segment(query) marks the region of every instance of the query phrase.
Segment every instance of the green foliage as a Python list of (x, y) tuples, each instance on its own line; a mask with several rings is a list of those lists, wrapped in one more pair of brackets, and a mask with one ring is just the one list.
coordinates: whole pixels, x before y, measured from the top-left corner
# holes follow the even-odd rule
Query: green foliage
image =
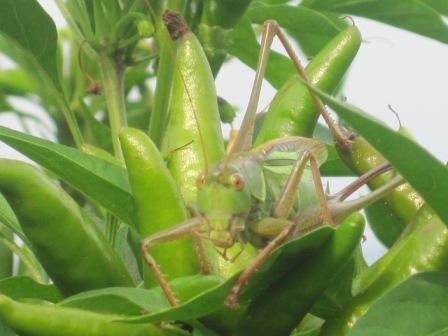
[[(14, 62), (11, 68), (0, 69), (0, 112), (10, 112), (24, 125), (24, 133), (0, 125), (0, 140), (38, 164), (42, 172), (21, 163), (17, 169), (0, 159), (4, 195), (0, 194), (0, 335), (81, 335), (275, 335), (284, 336), (429, 335), (442, 334), (446, 329), (447, 277), (445, 272), (448, 261), (448, 168), (412, 139), (391, 129), (357, 108), (319, 90), (336, 91), (361, 41), (358, 30), (340, 17), (346, 14), (368, 18), (448, 44), (447, 8), (446, 0), (304, 0), (300, 2), (285, 0), (230, 1), (224, 0), (55, 0), (69, 27), (59, 30), (36, 0), (0, 0), (0, 55)], [(260, 48), (259, 37), (264, 21), (275, 20), (306, 56), (314, 58), (306, 72), (311, 84), (297, 75), (297, 69), (288, 57), (271, 51), (263, 77), (281, 93), (293, 87), (281, 105), (281, 115), (248, 117), (249, 131), (245, 145), (232, 149), (234, 139), (223, 139), (220, 122), (232, 124), (237, 112), (232, 103), (217, 97), (213, 82), (231, 58), (257, 70)], [(313, 151), (307, 144), (313, 141), (326, 161), (318, 168), (323, 176), (355, 176), (342, 151), (351, 149), (334, 140), (329, 128), (316, 124), (319, 97), (396, 169), (369, 194), (354, 201), (344, 200), (367, 181), (358, 179), (341, 192), (326, 197), (334, 229), (317, 203), (319, 188), (311, 183), (311, 174), (306, 165), (290, 204), (280, 196), (295, 185), (293, 171), (300, 171), (300, 156)], [(360, 246), (365, 218), (358, 213), (344, 216), (375, 201), (366, 211), (377, 237), (389, 247), (388, 252), (370, 267), (365, 264)], [(393, 204), (382, 198), (398, 172), (426, 202), (413, 217), (418, 208), (401, 201), (409, 189), (395, 189)], [(331, 42), (346, 31), (354, 32), (354, 43), (347, 55)], [(18, 97), (41, 107), (49, 120), (19, 107), (12, 98)], [(159, 261), (169, 280), (160, 287), (148, 275)], [(219, 195), (235, 195), (251, 186), (247, 205), (234, 196), (223, 202)], [(282, 126), (282, 115), (295, 116), (285, 122), (302, 124), (299, 132)], [(101, 263), (73, 273), (77, 266), (94, 259), (100, 255)], [(279, 130), (250, 149), (258, 134), (273, 132), (275, 124)], [(91, 278), (80, 290), (67, 290), (65, 281), (77, 283)], [(304, 125), (301, 104), (306, 106), (313, 122)], [(125, 282), (107, 283), (119, 273), (125, 274)], [(203, 185), (213, 186), (208, 193), (196, 193)], [(237, 303), (228, 300), (241, 286)], [(185, 23), (175, 14), (163, 10), (182, 11)], [(322, 86), (318, 80), (324, 72), (328, 83)], [(327, 61), (343, 57), (343, 66)], [(289, 137), (311, 136), (320, 142)], [(250, 216), (242, 218), (242, 209), (250, 208)], [(196, 274), (199, 267), (211, 275)], [(291, 210), (283, 216), (285, 203)], [(130, 276), (140, 284), (133, 286)], [(197, 261), (193, 242), (200, 257)], [(104, 270), (113, 272), (103, 277)]]
[(447, 328), (446, 312), (448, 308), (448, 276), (444, 273), (429, 272), (415, 275), (410, 278), (387, 293), (373, 305), (369, 311), (355, 326), (348, 336), (355, 336), (359, 335), (372, 336), (407, 335), (411, 336), (438, 335), (442, 335), (446, 332)]
[(42, 68), (52, 81), (55, 86), (60, 88), (56, 57), (57, 39), (57, 35), (56, 28), (52, 20), (49, 16), (40, 6), (37, 2), (33, 1), (20, 0), (18, 1), (2, 1), (0, 4), (0, 33), (13, 41), (38, 64)]
[(446, 206), (448, 199), (448, 171), (446, 166), (413, 140), (402, 134), (394, 131), (385, 125), (354, 106), (341, 102), (317, 89), (313, 89), (321, 98), (329, 106), (351, 126), (371, 143), (406, 179), (435, 211), (444, 222), (448, 224), (448, 214), (446, 210)]

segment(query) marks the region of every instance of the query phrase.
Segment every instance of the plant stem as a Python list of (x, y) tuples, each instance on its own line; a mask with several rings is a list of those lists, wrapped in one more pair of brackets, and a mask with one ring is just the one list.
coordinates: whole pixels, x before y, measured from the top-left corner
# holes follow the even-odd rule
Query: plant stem
[(62, 99), (58, 99), (58, 103), (59, 107), (62, 111), (67, 123), (74, 141), (75, 144), (78, 149), (83, 142), (83, 137), (75, 116), (74, 116), (73, 112), (68, 105), (68, 102), (64, 99), (60, 98)]
[(109, 212), (107, 213), (106, 224), (106, 236), (110, 244), (114, 247), (116, 242), (116, 236), (119, 224), (118, 219), (113, 215)]
[(150, 119), (149, 132), (150, 137), (156, 145), (160, 148), (162, 141), (169, 113), (171, 89), (172, 89), (172, 82), (174, 71), (175, 56), (171, 39), (165, 27), (161, 21), (159, 21), (156, 36), (157, 43), (159, 47), (159, 62), (157, 74), (157, 82), (156, 86), (153, 106)]
[(112, 140), (115, 157), (122, 162), (123, 158), (118, 137), (118, 134), (121, 128), (126, 125), (126, 111), (124, 91), (124, 67), (122, 63), (110, 55), (104, 50), (98, 53), (99, 66), (102, 82), (103, 90), (105, 97), (107, 108), (110, 127), (111, 128)]

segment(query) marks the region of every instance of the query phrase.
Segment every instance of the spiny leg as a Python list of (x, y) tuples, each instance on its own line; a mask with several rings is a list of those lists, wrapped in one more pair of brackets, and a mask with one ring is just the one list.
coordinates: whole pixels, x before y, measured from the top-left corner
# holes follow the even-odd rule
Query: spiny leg
[[(350, 141), (346, 135), (342, 131), (329, 114), (321, 100), (319, 99), (315, 93), (308, 89), (317, 109), (319, 113), (323, 118), (335, 138), (336, 142), (341, 146), (345, 148), (350, 148)], [(277, 22), (274, 21), (273, 24), (277, 27), (276, 34), (284, 47), (288, 55), (292, 61), (299, 74), (305, 81), (309, 83), (309, 81), (304, 69), (298, 57), (285, 34), (280, 28)]]
[(273, 216), (279, 218), (288, 218), (292, 211), (295, 203), (300, 182), (302, 176), (305, 169), (306, 165), (309, 160), (311, 154), (309, 151), (305, 151), (302, 155), (296, 162), (287, 181), (281, 194), (274, 207), (273, 212)]
[(277, 235), (275, 239), (271, 240), (261, 251), (248, 267), (244, 270), (231, 290), (225, 301), (226, 305), (233, 309), (239, 308), (238, 302), (238, 298), (241, 291), (244, 286), (251, 277), (256, 271), (259, 268), (272, 252), (274, 250), (289, 238), (293, 234), (296, 224), (292, 223)]
[(179, 301), (175, 296), (169, 284), (166, 280), (165, 277), (160, 270), (160, 268), (157, 264), (153, 257), (149, 254), (149, 250), (152, 245), (150, 241), (145, 241), (142, 245), (142, 254), (145, 261), (159, 284), (167, 299), (172, 306), (176, 306)]
[(293, 208), (302, 175), (307, 163), (310, 162), (311, 172), (312, 170), (313, 180), (321, 211), (321, 214), (324, 224), (334, 226), (330, 210), (327, 205), (327, 201), (322, 183), (317, 161), (311, 152), (305, 151), (301, 157), (296, 162), (285, 186), (274, 208), (274, 216), (278, 218), (288, 218)]
[[(238, 136), (229, 152), (229, 155), (235, 152), (247, 150), (250, 146), (253, 135), (255, 121), (259, 97), (268, 59), (269, 53), (274, 37), (278, 36), (288, 55), (291, 59), (300, 76), (308, 82), (306, 74), (302, 65), (294, 51), (286, 36), (280, 28), (276, 21), (267, 20), (264, 25), (258, 63), (255, 77), (249, 102)], [(335, 138), (337, 143), (344, 147), (350, 147), (350, 142), (347, 136), (339, 128), (326, 110), (324, 104), (310, 89), (309, 91), (317, 108), (332, 132)]]
[(324, 225), (335, 226), (334, 223), (331, 212), (328, 206), (327, 201), (322, 183), (318, 164), (314, 156), (310, 154), (310, 160), (309, 158), (311, 170), (313, 176), (313, 180), (315, 188), (319, 203), (320, 212)]
[(204, 246), (204, 243), (201, 237), (201, 235), (197, 230), (193, 230), (193, 237), (196, 248), (197, 255), (199, 260), (201, 274), (205, 275), (211, 273), (209, 261), (206, 254)]
[(162, 243), (171, 241), (192, 235), (193, 235), (193, 231), (204, 224), (204, 218), (196, 217), (165, 230), (154, 234), (144, 239), (142, 243), (142, 254), (145, 261), (154, 275), (161, 288), (171, 305), (173, 306), (177, 305), (178, 301), (171, 289), (169, 284), (162, 273), (154, 258), (149, 254), (149, 249), (154, 246)]

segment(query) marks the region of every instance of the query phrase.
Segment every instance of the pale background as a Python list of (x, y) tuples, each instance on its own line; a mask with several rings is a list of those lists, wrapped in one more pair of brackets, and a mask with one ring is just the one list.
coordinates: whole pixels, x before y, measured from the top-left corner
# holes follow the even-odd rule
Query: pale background
[[(403, 125), (408, 128), (417, 140), (421, 144), (442, 161), (448, 160), (448, 149), (446, 137), (448, 116), (448, 87), (446, 79), (448, 75), (448, 49), (447, 45), (407, 32), (365, 19), (354, 18), (363, 36), (364, 42), (352, 66), (346, 82), (344, 93), (349, 101), (397, 129), (398, 121), (386, 106), (390, 103), (398, 112)], [(254, 73), (251, 69), (237, 61), (230, 61), (217, 78), (217, 93), (239, 107), (244, 111), (250, 92)], [(367, 240), (363, 244), (366, 258), (370, 264), (384, 253), (385, 249), (368, 230), (366, 234)], [(52, 0), (38, 0), (48, 12), (59, 27), (64, 26), (64, 20)], [(259, 109), (265, 107), (273, 97), (274, 91), (267, 82), (263, 88)], [(20, 126), (11, 115), (0, 115), (0, 123), (20, 130)], [(24, 158), (1, 143), (0, 148), (0, 157)], [(336, 191), (349, 182), (350, 179), (331, 179), (330, 186), (332, 191)], [(34, 110), (39, 113), (35, 106), (16, 100), (23, 110)], [(0, 56), (0, 67), (8, 67), (7, 62)], [(281, 51), (278, 43), (274, 49)], [(360, 193), (367, 193), (366, 188)]]

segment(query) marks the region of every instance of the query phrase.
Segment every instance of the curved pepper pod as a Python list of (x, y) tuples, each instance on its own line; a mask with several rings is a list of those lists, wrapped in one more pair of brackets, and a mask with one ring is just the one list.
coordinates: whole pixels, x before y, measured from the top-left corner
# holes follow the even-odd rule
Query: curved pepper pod
[[(386, 210), (390, 210), (389, 218), (395, 218), (394, 223), (379, 221), (371, 221), (371, 226), (376, 235), (386, 246), (390, 247), (399, 237), (403, 230), (416, 214), (424, 202), (418, 193), (407, 183), (405, 183), (395, 189), (385, 196), (383, 200)], [(355, 136), (352, 140), (352, 144), (350, 152), (336, 146), (339, 155), (348, 166), (359, 176), (386, 162), (385, 158), (368, 143), (365, 139), (360, 136)], [(387, 172), (377, 177), (367, 184), (373, 190), (378, 189), (389, 181), (395, 176), (395, 172)], [(370, 217), (370, 210), (368, 207), (366, 211), (369, 219)], [(401, 128), (400, 131), (405, 133), (405, 129)]]
[(200, 173), (204, 172), (208, 166), (224, 158), (224, 144), (220, 124), (220, 119), (214, 80), (210, 68), (203, 50), (195, 35), (181, 22), (175, 27), (168, 29), (176, 39), (177, 54), (171, 101), (171, 111), (167, 129), (162, 148), (169, 155), (168, 166), (180, 190), (186, 204), (196, 201), (196, 180)]
[(134, 286), (132, 280), (121, 259), (93, 222), (87, 218), (75, 201), (59, 186), (47, 176), (31, 165), (18, 161), (2, 159), (0, 163), (0, 190), (8, 201), (15, 213), (25, 234), (29, 240), (39, 261), (62, 293), (67, 296), (88, 290), (106, 287), (121, 286)]
[[(157, 148), (147, 135), (139, 130), (131, 128), (123, 128), (120, 133), (120, 141), (136, 206), (139, 232), (143, 238), (152, 234), (180, 223), (187, 219), (188, 214), (177, 186)], [(199, 270), (197, 256), (191, 239), (181, 239), (154, 246), (151, 250), (151, 254), (155, 257), (163, 272), (167, 274), (168, 280), (187, 275), (196, 274)], [(157, 283), (145, 270), (145, 285), (149, 287)]]
[[(259, 296), (252, 301), (237, 327), (234, 335), (238, 336), (249, 335), (269, 336), (274, 335), (289, 335), (331, 283), (336, 274), (350, 260), (359, 244), (364, 230), (364, 217), (358, 213), (354, 213), (345, 219), (335, 231), (332, 236), (317, 253), (313, 255), (302, 265), (291, 271), (278, 281), (269, 287)], [(272, 324), (273, 319), (277, 322)]]
[(429, 271), (446, 271), (448, 267), (448, 230), (444, 224), (429, 207), (424, 206), (419, 211), (407, 229), (408, 233), (395, 243), (389, 252), (356, 279), (353, 290), (355, 297), (349, 302), (340, 315), (327, 321), (323, 327), (321, 336), (341, 336), (346, 335), (356, 322), (365, 314), (375, 301), (387, 291), (417, 273)]
[[(296, 75), (290, 78), (277, 93), (272, 102), (263, 122), (262, 126), (255, 141), (255, 145), (259, 145), (273, 139), (285, 136), (302, 136), (311, 137), (318, 119), (319, 115), (311, 95), (308, 89)], [(361, 43), (361, 36), (357, 26), (351, 26), (340, 33), (329, 42), (312, 60), (305, 69), (308, 79), (311, 84), (324, 91), (330, 93), (334, 91), (347, 71), (357, 53)]]
[[(208, 166), (221, 160), (224, 156), (224, 143), (221, 130), (219, 112), (213, 75), (201, 45), (194, 34), (190, 32), (183, 20), (174, 13), (174, 20), (178, 26), (167, 27), (176, 43), (177, 50), (171, 101), (170, 116), (162, 146), (163, 150), (168, 156), (168, 167), (176, 183), (179, 187), (185, 204), (191, 204), (196, 202), (197, 187), (196, 182), (199, 175), (207, 170)], [(218, 257), (211, 242), (204, 240), (205, 251), (212, 270), (216, 270)]]
[(5, 296), (0, 295), (0, 320), (5, 323), (12, 329), (22, 335), (33, 336), (125, 336), (173, 336), (179, 334), (174, 332), (165, 330), (150, 324), (134, 324), (115, 322), (118, 317), (114, 315), (99, 314), (71, 308), (60, 307), (48, 304), (34, 304), (17, 302)]

